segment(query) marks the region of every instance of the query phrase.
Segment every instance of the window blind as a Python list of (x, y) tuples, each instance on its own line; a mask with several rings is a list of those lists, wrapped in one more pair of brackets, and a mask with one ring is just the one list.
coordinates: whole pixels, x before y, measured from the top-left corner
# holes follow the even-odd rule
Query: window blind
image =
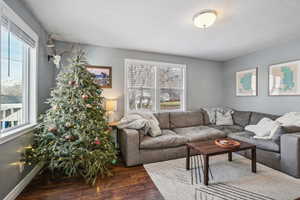
[(185, 65), (168, 63), (157, 62), (137, 60), (133, 60), (127, 59), (125, 62), (126, 86), (125, 96), (126, 100), (125, 104), (125, 111), (128, 112), (136, 110), (144, 111), (149, 112), (157, 112), (171, 110), (169, 111), (180, 110), (185, 110), (185, 87), (184, 83), (185, 77)]
[(137, 64), (133, 63), (135, 64), (129, 64), (127, 74), (128, 72), (128, 87), (137, 88), (153, 88), (155, 84), (155, 69), (153, 65), (145, 64)]
[(6, 16), (2, 16), (1, 18), (1, 22), (2, 26), (6, 27), (6, 28), (20, 39), (30, 46), (30, 47), (35, 48), (36, 44), (35, 40), (33, 39), (26, 33), (14, 23), (7, 17)]

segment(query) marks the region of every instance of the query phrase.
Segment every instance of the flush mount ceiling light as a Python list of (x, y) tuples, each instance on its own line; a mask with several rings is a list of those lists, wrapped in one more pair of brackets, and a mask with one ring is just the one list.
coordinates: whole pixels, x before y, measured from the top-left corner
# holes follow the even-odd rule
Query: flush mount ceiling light
[(214, 24), (215, 21), (217, 17), (217, 12), (213, 10), (205, 10), (207, 11), (203, 11), (195, 15), (193, 18), (194, 25), (199, 28), (206, 28)]

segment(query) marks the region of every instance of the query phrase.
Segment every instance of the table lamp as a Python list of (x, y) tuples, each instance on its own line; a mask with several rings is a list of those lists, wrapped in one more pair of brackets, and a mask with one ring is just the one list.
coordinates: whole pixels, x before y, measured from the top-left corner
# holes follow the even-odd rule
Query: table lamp
[(117, 100), (109, 99), (107, 99), (106, 102), (106, 109), (108, 117), (108, 122), (112, 122), (114, 121), (114, 117), (113, 116), (114, 112), (117, 111)]

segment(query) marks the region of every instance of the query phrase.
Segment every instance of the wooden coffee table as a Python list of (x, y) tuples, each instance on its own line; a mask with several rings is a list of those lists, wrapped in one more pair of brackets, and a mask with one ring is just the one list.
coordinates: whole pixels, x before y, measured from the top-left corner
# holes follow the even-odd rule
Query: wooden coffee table
[(232, 152), (235, 152), (245, 150), (251, 150), (252, 156), (251, 155), (252, 171), (254, 173), (256, 173), (256, 146), (252, 144), (240, 141), (240, 147), (232, 149), (228, 149), (222, 148), (218, 146), (214, 143), (214, 140), (209, 140), (209, 141), (186, 143), (187, 148), (186, 163), (186, 169), (189, 170), (190, 168), (190, 154), (192, 148), (197, 154), (203, 155), (204, 163), (203, 165), (204, 171), (203, 170), (204, 176), (204, 185), (208, 185), (209, 177), (209, 157), (212, 156), (229, 153), (228, 154), (228, 160), (232, 162)]

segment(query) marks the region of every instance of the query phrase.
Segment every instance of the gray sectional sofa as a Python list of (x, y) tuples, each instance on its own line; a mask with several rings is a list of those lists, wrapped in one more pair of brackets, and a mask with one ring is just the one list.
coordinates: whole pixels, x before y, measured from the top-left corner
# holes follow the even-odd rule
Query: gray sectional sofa
[[(265, 165), (298, 178), (300, 177), (300, 132), (296, 133), (287, 133), (281, 130), (281, 134), (272, 140), (260, 140), (252, 138), (255, 134), (244, 130), (244, 127), (250, 124), (257, 124), (262, 118), (266, 117), (274, 120), (280, 116), (254, 112), (236, 111), (232, 116), (235, 125), (226, 126), (210, 125), (207, 113), (203, 110), (198, 111), (184, 112), (177, 112), (157, 113), (155, 115), (159, 122), (162, 130), (162, 135), (157, 137), (152, 137), (143, 134), (143, 130), (124, 129), (120, 131), (119, 140), (121, 153), (127, 166), (133, 166), (141, 164), (161, 161), (185, 157), (186, 155), (186, 143), (227, 137), (250, 143), (256, 144), (257, 148), (257, 161)], [(250, 157), (250, 152), (245, 151), (240, 153), (246, 157)]]

